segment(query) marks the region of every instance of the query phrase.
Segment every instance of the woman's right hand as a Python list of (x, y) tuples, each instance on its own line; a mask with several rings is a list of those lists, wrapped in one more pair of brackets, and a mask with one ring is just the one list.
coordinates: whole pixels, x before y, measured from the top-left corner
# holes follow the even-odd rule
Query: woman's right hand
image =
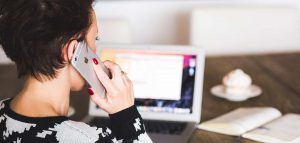
[(102, 63), (110, 70), (112, 76), (110, 79), (108, 76), (102, 69), (100, 65), (97, 60), (98, 59), (93, 59), (94, 64), (93, 65), (95, 73), (96, 73), (99, 80), (103, 85), (106, 90), (106, 97), (102, 97), (97, 94), (99, 93), (95, 93), (93, 89), (91, 88), (88, 89), (91, 96), (92, 101), (93, 101), (101, 108), (105, 111), (110, 114), (113, 114), (123, 110), (130, 107), (134, 105), (134, 100), (133, 85), (131, 81), (127, 76), (121, 69), (120, 66), (113, 62), (109, 61), (106, 61)]

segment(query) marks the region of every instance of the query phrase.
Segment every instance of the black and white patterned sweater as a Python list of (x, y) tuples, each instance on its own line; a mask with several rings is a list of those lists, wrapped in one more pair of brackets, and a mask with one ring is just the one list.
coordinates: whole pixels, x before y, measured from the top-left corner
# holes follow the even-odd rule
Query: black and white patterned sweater
[(8, 99), (0, 101), (0, 133), (2, 136), (0, 139), (0, 143), (69, 143), (125, 143), (129, 142), (138, 143), (153, 143), (145, 131), (144, 125), (142, 119), (135, 106), (130, 107), (124, 110), (110, 116), (111, 128), (105, 127), (100, 128), (98, 127), (92, 127), (82, 122), (77, 122), (69, 120), (68, 118), (63, 116), (57, 117), (40, 117), (36, 118), (23, 116), (11, 110), (9, 105), (12, 99)]

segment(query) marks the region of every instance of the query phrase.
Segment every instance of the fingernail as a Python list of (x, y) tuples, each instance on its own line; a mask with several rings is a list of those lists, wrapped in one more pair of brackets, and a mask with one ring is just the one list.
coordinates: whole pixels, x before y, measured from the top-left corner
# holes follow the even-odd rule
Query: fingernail
[(90, 88), (88, 88), (88, 92), (90, 95), (90, 96), (94, 95), (94, 93), (92, 89)]
[(97, 64), (98, 66), (98, 60), (95, 58), (92, 59), (96, 66)]

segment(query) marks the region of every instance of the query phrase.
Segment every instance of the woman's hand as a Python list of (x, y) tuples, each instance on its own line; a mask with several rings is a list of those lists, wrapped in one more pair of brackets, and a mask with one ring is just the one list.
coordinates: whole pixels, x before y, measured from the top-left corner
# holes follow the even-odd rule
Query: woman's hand
[(113, 114), (123, 110), (134, 105), (133, 85), (132, 83), (125, 73), (121, 70), (120, 66), (113, 62), (109, 61), (106, 61), (102, 63), (110, 70), (112, 76), (111, 80), (108, 76), (101, 68), (101, 67), (98, 63), (97, 59), (93, 59), (94, 63), (93, 66), (98, 78), (103, 85), (106, 90), (106, 97), (102, 97), (97, 94), (99, 93), (95, 93), (92, 88), (88, 89), (91, 96), (91, 99), (101, 108), (105, 111), (110, 114)]

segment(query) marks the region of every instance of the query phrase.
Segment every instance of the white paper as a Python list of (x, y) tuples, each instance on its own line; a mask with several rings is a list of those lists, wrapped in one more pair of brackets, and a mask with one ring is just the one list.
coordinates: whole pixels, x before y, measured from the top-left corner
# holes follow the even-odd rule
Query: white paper
[(243, 137), (254, 140), (262, 142), (273, 143), (299, 143), (300, 141), (300, 115), (294, 114), (287, 114), (280, 118), (273, 121), (254, 130), (250, 132), (243, 135)]
[(230, 135), (238, 136), (244, 133), (260, 126), (277, 118), (281, 116), (281, 114), (277, 109), (269, 107), (258, 107), (256, 108), (240, 108), (235, 110), (216, 118), (209, 121), (203, 123), (198, 126), (198, 128), (206, 130), (220, 133)]

